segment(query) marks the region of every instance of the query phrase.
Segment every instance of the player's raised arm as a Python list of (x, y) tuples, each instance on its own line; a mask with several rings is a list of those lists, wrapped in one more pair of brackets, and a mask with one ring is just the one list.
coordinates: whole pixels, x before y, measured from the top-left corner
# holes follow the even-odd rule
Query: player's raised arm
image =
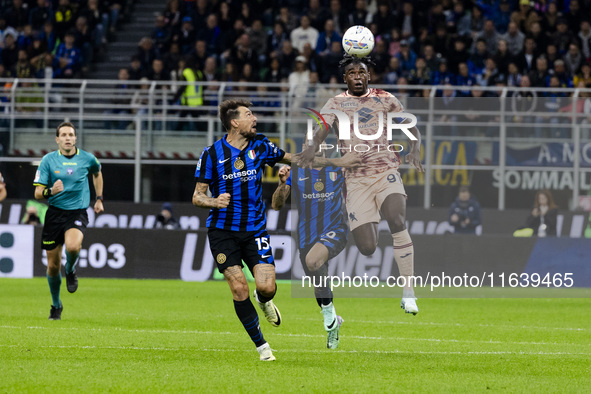
[(272, 208), (275, 210), (280, 210), (283, 206), (289, 195), (291, 190), (291, 186), (287, 183), (290, 177), (291, 167), (287, 166), (283, 166), (279, 171), (279, 184), (277, 188), (272, 197)]
[(197, 182), (196, 185), (192, 200), (193, 205), (203, 208), (211, 208), (222, 209), (228, 207), (230, 200), (230, 193), (225, 193), (221, 194), (216, 198), (209, 197), (206, 195), (209, 184)]
[(409, 153), (405, 157), (405, 162), (410, 164), (414, 166), (420, 173), (425, 171), (422, 165), (421, 160), (420, 154), (421, 142), (421, 136), (420, 132), (416, 126), (410, 129), (410, 132), (418, 139), (409, 141)]
[(308, 142), (306, 149), (296, 156), (297, 164), (302, 167), (306, 168), (311, 166), (314, 160), (315, 154), (328, 135), (329, 131), (324, 127), (318, 127), (318, 125), (315, 129), (312, 140)]
[(338, 158), (334, 158), (314, 157), (312, 164), (313, 167), (325, 167), (330, 166), (348, 168), (353, 168), (358, 167), (362, 164), (362, 160), (357, 154), (350, 153)]

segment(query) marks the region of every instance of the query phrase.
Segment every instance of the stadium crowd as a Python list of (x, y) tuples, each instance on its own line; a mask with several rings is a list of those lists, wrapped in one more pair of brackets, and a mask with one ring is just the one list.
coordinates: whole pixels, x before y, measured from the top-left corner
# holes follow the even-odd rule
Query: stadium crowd
[(109, 35), (115, 31), (119, 21), (128, 9), (133, 0), (0, 0), (0, 78), (79, 78), (84, 76), (95, 56), (103, 50), (109, 39)]
[[(130, 79), (166, 80), (180, 78), (183, 68), (188, 66), (198, 70), (198, 78), (209, 81), (286, 82), (305, 90), (305, 85), (340, 81), (338, 63), (342, 56), (341, 37), (348, 27), (355, 25), (367, 25), (375, 35), (376, 43), (373, 53), (372, 83), (407, 85), (505, 86), (564, 87), (585, 86), (591, 83), (591, 1), (579, 0), (550, 1), (540, 0), (456, 0), (418, 1), (359, 0), (352, 2), (333, 0), (307, 0), (223, 2), (200, 0), (193, 1), (169, 0), (161, 14), (157, 16), (150, 36), (142, 40), (130, 67)], [(470, 91), (458, 93), (469, 97)]]

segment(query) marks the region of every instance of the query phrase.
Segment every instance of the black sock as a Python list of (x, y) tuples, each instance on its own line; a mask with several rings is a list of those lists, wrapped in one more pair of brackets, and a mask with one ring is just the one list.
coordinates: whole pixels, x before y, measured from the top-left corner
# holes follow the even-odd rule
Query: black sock
[(239, 319), (242, 323), (245, 329), (254, 343), (258, 347), (266, 343), (263, 336), (262, 332), (260, 328), (258, 315), (249, 297), (242, 301), (234, 301), (234, 305), (236, 313)]
[(263, 303), (265, 303), (273, 299), (276, 293), (277, 289), (277, 285), (275, 283), (275, 290), (273, 294), (269, 297), (267, 297), (262, 294), (257, 290), (256, 291), (258, 296), (258, 300)]
[(320, 307), (329, 305), (332, 301), (333, 303), (333, 298), (323, 298), (317, 297), (316, 299), (319, 306)]

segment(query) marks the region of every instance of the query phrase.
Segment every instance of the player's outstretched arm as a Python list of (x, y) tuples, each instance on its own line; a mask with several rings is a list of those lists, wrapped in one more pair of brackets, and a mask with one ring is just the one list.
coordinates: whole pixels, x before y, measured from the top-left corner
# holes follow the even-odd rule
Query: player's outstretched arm
[(103, 200), (102, 201), (103, 191), (103, 180), (102, 171), (100, 171), (96, 174), (93, 174), (93, 183), (95, 190), (96, 196), (100, 196), (102, 198), (97, 198), (94, 207), (94, 211), (96, 214), (100, 213), (104, 211)]
[(197, 182), (196, 185), (192, 200), (193, 205), (203, 208), (213, 208), (220, 209), (225, 208), (229, 205), (230, 199), (230, 193), (224, 193), (218, 196), (217, 198), (209, 197), (206, 195), (209, 184)]
[(315, 157), (312, 164), (313, 167), (325, 167), (330, 166), (348, 168), (354, 168), (359, 166), (363, 163), (361, 159), (357, 154), (350, 153), (338, 158), (331, 158)]
[(285, 203), (290, 193), (291, 187), (286, 183), (290, 175), (291, 167), (287, 166), (283, 166), (279, 171), (279, 184), (277, 188), (272, 197), (272, 208), (275, 210), (280, 210)]
[(305, 168), (313, 167), (313, 164), (316, 152), (318, 151), (320, 146), (324, 141), (328, 135), (329, 132), (326, 128), (316, 127), (311, 144), (307, 145), (306, 149), (303, 150), (296, 158), (298, 166)]
[(421, 142), (421, 135), (419, 130), (415, 126), (409, 130), (418, 140), (411, 140), (409, 144), (409, 153), (405, 157), (405, 162), (410, 164), (414, 166), (419, 172), (425, 172), (421, 162), (420, 154)]

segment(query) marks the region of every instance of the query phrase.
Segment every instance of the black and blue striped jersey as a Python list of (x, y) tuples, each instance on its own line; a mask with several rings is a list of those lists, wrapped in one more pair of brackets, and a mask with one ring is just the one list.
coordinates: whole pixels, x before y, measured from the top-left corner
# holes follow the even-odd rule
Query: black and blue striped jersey
[(310, 246), (319, 241), (321, 235), (336, 229), (346, 223), (346, 216), (344, 208), (342, 192), (344, 181), (341, 168), (335, 167), (326, 167), (321, 170), (293, 167), (286, 183), (291, 186), (292, 201), (296, 202), (298, 210), (299, 221), (298, 226), (298, 247), (302, 249)]
[(211, 209), (206, 224), (207, 228), (215, 228), (233, 231), (257, 231), (266, 227), (265, 205), (262, 198), (262, 176), (266, 165), (273, 166), (284, 157), (285, 152), (277, 147), (262, 134), (258, 134), (250, 140), (246, 148), (240, 150), (230, 145), (226, 140), (227, 135), (209, 147), (205, 148), (197, 164), (195, 175), (197, 182), (208, 184), (213, 197), (215, 198), (224, 193), (229, 193), (231, 197), (229, 207), (222, 209)]

